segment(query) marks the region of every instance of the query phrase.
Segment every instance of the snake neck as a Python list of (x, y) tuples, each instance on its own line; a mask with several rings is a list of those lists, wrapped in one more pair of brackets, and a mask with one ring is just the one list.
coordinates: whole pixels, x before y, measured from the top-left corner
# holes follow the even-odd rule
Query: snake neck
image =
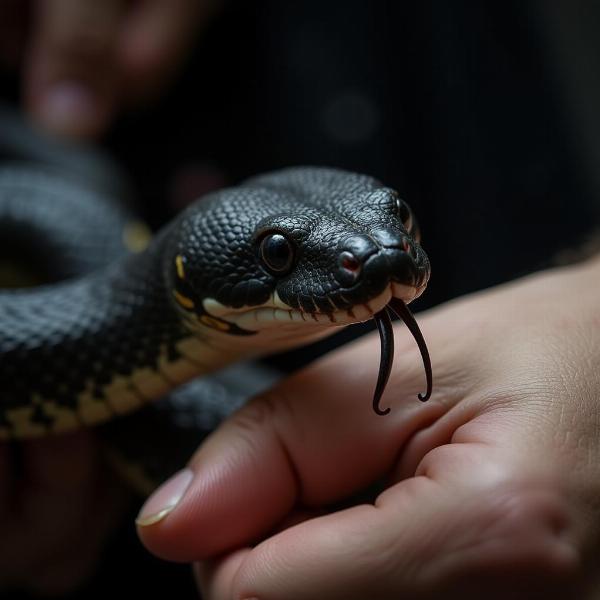
[(0, 340), (0, 438), (33, 437), (51, 432), (62, 432), (105, 421), (117, 414), (124, 414), (165, 395), (173, 388), (198, 375), (218, 368), (224, 361), (224, 352), (209, 341), (191, 335), (184, 327), (170, 300), (162, 275), (160, 258), (164, 243), (159, 237), (144, 253), (127, 257), (106, 269), (82, 279), (30, 290), (7, 291), (0, 293), (0, 330), (3, 334)]

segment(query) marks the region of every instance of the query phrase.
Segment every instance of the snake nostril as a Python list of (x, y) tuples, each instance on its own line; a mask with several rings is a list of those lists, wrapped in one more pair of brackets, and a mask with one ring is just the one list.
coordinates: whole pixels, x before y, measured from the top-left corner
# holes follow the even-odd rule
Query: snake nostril
[(338, 258), (338, 267), (336, 277), (341, 284), (345, 286), (349, 286), (355, 283), (360, 276), (362, 269), (362, 263), (355, 255), (348, 251), (342, 251)]
[(339, 263), (340, 267), (347, 271), (356, 272), (360, 271), (361, 265), (358, 259), (354, 255), (349, 252), (342, 252), (339, 259)]

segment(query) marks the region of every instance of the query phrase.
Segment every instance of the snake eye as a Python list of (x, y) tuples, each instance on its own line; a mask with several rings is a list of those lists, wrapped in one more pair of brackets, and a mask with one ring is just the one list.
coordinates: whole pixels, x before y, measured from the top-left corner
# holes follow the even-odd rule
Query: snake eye
[(260, 249), (259, 247), (260, 256), (264, 264), (271, 273), (278, 275), (286, 274), (292, 267), (294, 255), (294, 250), (292, 244), (286, 237), (279, 233), (273, 233), (264, 237), (260, 243)]
[(403, 225), (407, 231), (410, 231), (412, 224), (412, 213), (407, 203), (397, 196), (395, 199), (397, 213), (401, 220)]

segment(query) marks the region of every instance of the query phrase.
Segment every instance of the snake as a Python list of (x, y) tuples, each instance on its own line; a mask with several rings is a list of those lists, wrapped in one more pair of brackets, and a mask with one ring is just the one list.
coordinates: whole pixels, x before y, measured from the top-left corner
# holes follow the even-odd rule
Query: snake
[(187, 381), (219, 369), (231, 362), (281, 351), (317, 340), (344, 326), (374, 319), (381, 338), (381, 357), (371, 405), (378, 415), (390, 412), (379, 405), (391, 371), (394, 352), (392, 318), (395, 313), (407, 324), (422, 353), (428, 389), (418, 398), (428, 400), (432, 389), (431, 363), (423, 336), (407, 305), (423, 293), (430, 277), (430, 262), (420, 243), (419, 227), (410, 206), (395, 191), (369, 176), (327, 167), (291, 167), (247, 179), (237, 186), (214, 191), (197, 200), (150, 238), (122, 205), (71, 183), (57, 175), (14, 166), (0, 168), (0, 237), (14, 258), (35, 264), (34, 279), (42, 284), (0, 290), (0, 440), (26, 439), (72, 431), (102, 423), (135, 411), (167, 395)]

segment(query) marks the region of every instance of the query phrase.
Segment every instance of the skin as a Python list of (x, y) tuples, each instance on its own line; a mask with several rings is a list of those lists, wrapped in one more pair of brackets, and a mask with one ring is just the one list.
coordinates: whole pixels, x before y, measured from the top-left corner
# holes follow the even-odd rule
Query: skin
[[(419, 353), (405, 329), (398, 325), (396, 362), (383, 402), (393, 410), (383, 418), (371, 412), (370, 397), (375, 376), (379, 338), (370, 335), (333, 353), (240, 410), (208, 439), (188, 464), (194, 476), (179, 501), (160, 521), (139, 527), (139, 536), (150, 551), (168, 560), (195, 562), (199, 586), (209, 600), (260, 598), (266, 600), (397, 598), (587, 598), (591, 594), (600, 523), (600, 416), (597, 405), (600, 389), (600, 256), (580, 265), (548, 271), (440, 306), (418, 317), (433, 360), (434, 394), (427, 404), (415, 400), (424, 380)], [(383, 490), (371, 502), (338, 509), (330, 507), (375, 482), (384, 481)], [(157, 512), (160, 489), (141, 512)]]

